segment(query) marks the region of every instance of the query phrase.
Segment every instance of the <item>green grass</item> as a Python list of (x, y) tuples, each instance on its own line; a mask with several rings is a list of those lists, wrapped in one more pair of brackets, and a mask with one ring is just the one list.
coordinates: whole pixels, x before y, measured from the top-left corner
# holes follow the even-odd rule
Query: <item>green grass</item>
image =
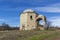
[(60, 31), (43, 31), (37, 30), (39, 31), (34, 30), (30, 31), (20, 31), (16, 30), (18, 31), (5, 31), (1, 32), (0, 30), (0, 40), (54, 40), (60, 38)]

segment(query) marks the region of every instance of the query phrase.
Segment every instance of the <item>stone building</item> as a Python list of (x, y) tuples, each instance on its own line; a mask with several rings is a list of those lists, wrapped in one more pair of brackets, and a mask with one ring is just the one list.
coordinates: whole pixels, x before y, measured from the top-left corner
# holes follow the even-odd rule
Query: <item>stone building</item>
[[(28, 30), (37, 29), (44, 30), (44, 28), (46, 21), (46, 17), (42, 15), (37, 14), (34, 10), (30, 9), (27, 9), (23, 11), (20, 15), (20, 30)], [(41, 20), (45, 21), (44, 22), (44, 25), (40, 25), (39, 22)]]

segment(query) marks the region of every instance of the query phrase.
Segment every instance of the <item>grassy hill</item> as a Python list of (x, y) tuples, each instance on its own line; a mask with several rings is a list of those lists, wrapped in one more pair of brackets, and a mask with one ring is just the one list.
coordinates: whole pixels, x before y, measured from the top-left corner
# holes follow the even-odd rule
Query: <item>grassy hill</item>
[(60, 31), (39, 31), (41, 30), (35, 31), (37, 30), (33, 31), (35, 30), (29, 31), (20, 31), (16, 30), (18, 31), (14, 31), (10, 30), (12, 31), (0, 31), (0, 40), (60, 40)]

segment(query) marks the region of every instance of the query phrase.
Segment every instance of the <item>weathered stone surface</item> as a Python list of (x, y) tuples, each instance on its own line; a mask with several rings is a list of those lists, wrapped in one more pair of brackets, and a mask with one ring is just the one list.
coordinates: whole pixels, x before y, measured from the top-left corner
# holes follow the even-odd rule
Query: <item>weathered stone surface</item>
[(44, 30), (44, 27), (39, 26), (39, 21), (41, 20), (45, 21), (43, 22), (46, 23), (46, 17), (42, 15), (38, 15), (34, 10), (29, 9), (24, 11), (22, 12), (24, 13), (20, 14), (20, 30), (28, 30), (37, 29), (37, 28), (41, 30)]

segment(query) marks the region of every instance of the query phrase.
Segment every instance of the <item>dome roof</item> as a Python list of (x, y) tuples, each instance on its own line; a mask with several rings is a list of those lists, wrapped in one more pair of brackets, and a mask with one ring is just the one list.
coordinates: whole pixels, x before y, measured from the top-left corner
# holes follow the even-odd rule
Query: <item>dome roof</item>
[(38, 15), (38, 17), (44, 16), (42, 15)]
[(22, 12), (33, 12), (35, 11), (31, 9), (27, 9)]

